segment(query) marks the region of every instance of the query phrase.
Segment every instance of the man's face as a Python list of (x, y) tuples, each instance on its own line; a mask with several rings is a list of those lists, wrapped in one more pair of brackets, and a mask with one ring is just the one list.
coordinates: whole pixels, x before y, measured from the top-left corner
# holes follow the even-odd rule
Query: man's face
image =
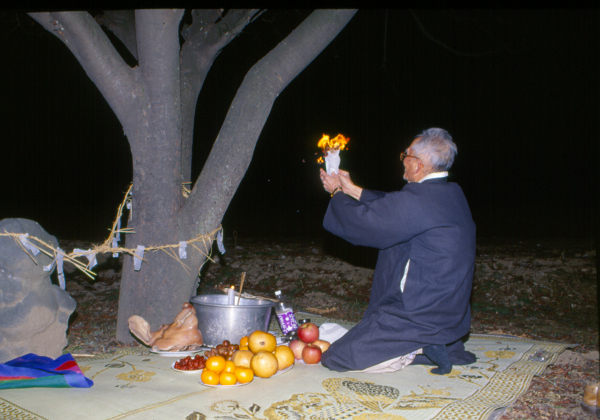
[[(403, 177), (406, 181), (410, 182), (414, 182), (416, 181), (415, 177), (415, 173), (418, 169), (420, 164), (420, 160), (413, 157), (406, 156), (403, 161), (404, 169), (404, 173)], [(406, 151), (407, 155), (415, 156), (412, 150), (412, 147), (419, 138), (417, 138), (412, 142), (410, 147)]]

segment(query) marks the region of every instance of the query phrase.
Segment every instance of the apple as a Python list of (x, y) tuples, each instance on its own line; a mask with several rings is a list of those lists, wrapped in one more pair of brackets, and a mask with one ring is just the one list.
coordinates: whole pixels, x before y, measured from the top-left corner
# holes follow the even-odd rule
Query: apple
[(292, 351), (296, 360), (301, 360), (302, 358), (302, 352), (304, 348), (307, 344), (299, 340), (293, 340), (289, 343), (289, 347)]
[(302, 351), (302, 359), (305, 364), (318, 364), (321, 360), (322, 352), (319, 347), (312, 344), (307, 344)]
[(306, 343), (311, 343), (319, 339), (319, 329), (317, 325), (311, 322), (310, 322), (300, 325), (297, 331), (299, 339)]
[(311, 344), (318, 346), (321, 350), (323, 352), (327, 351), (330, 346), (330, 342), (324, 340), (320, 340), (320, 339), (315, 341)]

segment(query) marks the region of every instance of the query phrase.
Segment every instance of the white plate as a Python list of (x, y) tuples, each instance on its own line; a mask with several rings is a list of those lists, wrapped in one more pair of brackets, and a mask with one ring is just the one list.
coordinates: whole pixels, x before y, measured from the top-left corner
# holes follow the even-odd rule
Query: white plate
[(294, 366), (294, 364), (286, 368), (281, 371), (279, 371), (270, 377), (268, 378), (261, 378), (255, 375), (254, 377), (256, 378), (263, 379), (267, 379), (284, 374), (285, 373), (292, 369)]
[(173, 362), (173, 363), (171, 366), (172, 369), (178, 372), (185, 373), (201, 373), (203, 369), (191, 370), (184, 370), (176, 369), (175, 367), (175, 363), (177, 362)]
[(246, 383), (242, 383), (238, 382), (236, 384), (232, 385), (213, 385), (205, 384), (201, 379), (197, 382), (200, 384), (208, 387), (219, 388), (229, 388), (243, 386), (250, 384), (252, 381)]
[(297, 360), (294, 362), (308, 366), (321, 366), (321, 362), (320, 362), (316, 364), (307, 364), (301, 359), (299, 360)]
[(189, 351), (167, 351), (153, 350), (149, 350), (151, 354), (152, 353), (163, 357), (174, 357), (183, 358), (187, 356), (191, 356), (195, 354), (205, 350), (206, 349), (197, 349), (199, 350)]

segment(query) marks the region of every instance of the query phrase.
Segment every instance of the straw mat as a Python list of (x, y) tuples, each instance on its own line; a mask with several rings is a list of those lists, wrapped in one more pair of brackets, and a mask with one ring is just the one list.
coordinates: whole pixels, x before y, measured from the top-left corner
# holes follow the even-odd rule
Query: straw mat
[[(178, 419), (185, 420), (220, 419), (340, 419), (423, 420), (488, 419), (494, 411), (508, 406), (527, 390), (534, 375), (540, 375), (570, 345), (528, 340), (515, 337), (472, 334), (465, 345), (467, 349), (477, 355), (478, 362), (467, 366), (455, 366), (450, 374), (443, 376), (431, 374), (429, 366), (411, 365), (402, 371), (382, 374), (349, 372), (340, 374), (318, 365), (297, 364), (287, 372), (268, 379), (257, 378), (245, 386), (221, 388), (208, 387), (198, 383), (200, 374), (179, 373), (170, 368), (176, 358), (161, 357), (148, 352), (144, 347), (131, 348), (116, 353), (76, 359), (83, 373), (95, 382), (91, 388), (44, 388), (12, 389), (0, 391), (0, 418), (10, 420), (73, 420), (77, 419), (104, 420)], [(312, 319), (318, 324), (331, 321), (324, 318)]]

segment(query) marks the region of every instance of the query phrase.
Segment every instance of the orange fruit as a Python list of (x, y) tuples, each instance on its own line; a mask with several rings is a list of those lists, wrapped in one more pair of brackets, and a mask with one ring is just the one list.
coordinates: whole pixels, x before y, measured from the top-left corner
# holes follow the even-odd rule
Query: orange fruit
[(278, 370), (278, 362), (276, 357), (273, 353), (265, 351), (260, 351), (253, 356), (251, 360), (250, 367), (253, 371), (255, 376), (263, 378), (268, 378), (274, 375)]
[(249, 347), (247, 346), (240, 346), (240, 350), (249, 350)]
[(220, 377), (219, 381), (220, 385), (235, 385), (237, 381), (237, 377), (236, 377), (235, 373), (229, 372), (223, 372), (220, 376)]
[(240, 339), (240, 348), (243, 347), (247, 347), (248, 345), (248, 341), (249, 337), (247, 336), (245, 336)]
[(269, 333), (257, 330), (250, 334), (248, 341), (248, 345), (250, 350), (255, 354), (261, 351), (273, 352), (275, 349), (277, 344), (275, 336)]
[(208, 385), (218, 385), (220, 381), (220, 375), (216, 373), (215, 372), (205, 368), (202, 372), (201, 377), (202, 382)]
[(240, 383), (247, 383), (252, 381), (254, 377), (254, 373), (251, 368), (243, 367), (237, 367), (235, 370), (235, 375), (237, 379)]
[(295, 360), (294, 353), (289, 347), (284, 345), (279, 345), (281, 346), (277, 346), (274, 352), (278, 362), (278, 370), (280, 371), (289, 367), (294, 364)]
[(226, 360), (221, 356), (210, 356), (206, 362), (206, 368), (218, 374), (220, 374), (225, 368)]
[(249, 368), (251, 359), (252, 358), (254, 354), (249, 350), (239, 350), (233, 353), (232, 360), (236, 366), (239, 366)]
[(233, 361), (227, 360), (225, 363), (225, 367), (222, 373), (234, 373), (236, 366), (236, 365)]

